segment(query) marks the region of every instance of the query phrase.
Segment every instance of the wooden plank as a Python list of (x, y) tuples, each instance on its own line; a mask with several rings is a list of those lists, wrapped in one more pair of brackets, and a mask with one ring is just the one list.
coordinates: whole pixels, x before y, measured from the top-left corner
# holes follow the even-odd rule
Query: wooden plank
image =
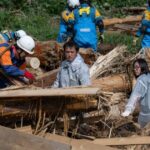
[(21, 97), (45, 97), (58, 96), (62, 96), (79, 95), (93, 95), (98, 94), (99, 88), (91, 87), (76, 87), (72, 88), (63, 88), (51, 89), (53, 88), (49, 89), (31, 89), (17, 90), (1, 91), (0, 92), (0, 98), (7, 98), (12, 97), (10, 98), (16, 97), (14, 98)]
[(73, 150), (117, 150), (117, 148), (114, 148), (116, 149), (106, 146), (94, 144), (87, 140), (81, 140), (81, 139), (79, 140), (73, 139), (63, 136), (56, 135), (50, 134), (46, 134), (45, 138), (52, 141), (57, 141), (55, 142), (59, 141), (60, 143), (69, 144), (71, 145), (72, 149)]
[(130, 88), (131, 85), (129, 84), (131, 84), (128, 76), (126, 75), (128, 74), (123, 73), (125, 74), (121, 73), (123, 74), (114, 74), (109, 76), (98, 78), (100, 79), (96, 79), (92, 81), (92, 85), (95, 87), (99, 87), (102, 91), (117, 92), (124, 92), (130, 90), (131, 86)]
[(112, 146), (113, 145), (137, 145), (150, 144), (150, 138), (149, 136), (145, 136), (141, 137), (143, 136), (140, 136), (136, 137), (132, 137), (118, 138), (113, 138), (105, 139), (107, 138), (103, 139), (97, 139), (92, 142), (93, 144), (106, 145)]
[[(15, 150), (15, 147), (17, 147), (16, 149), (18, 150), (22, 147), (27, 150), (42, 150), (40, 149), (47, 150), (70, 150), (70, 145), (68, 144), (61, 143), (54, 141), (47, 140), (43, 138), (37, 136), (26, 134), (16, 131), (15, 130), (0, 126), (0, 144), (1, 149), (5, 150), (12, 146), (13, 147), (9, 149), (11, 150), (13, 149)], [(3, 144), (3, 145), (1, 144), (2, 142)]]
[(32, 134), (32, 130), (31, 125), (27, 126), (24, 126), (19, 128), (15, 128), (16, 131), (22, 132), (28, 134)]
[(128, 16), (124, 18), (114, 18), (106, 19), (108, 18), (104, 19), (104, 26), (108, 26), (116, 24), (128, 23), (139, 22), (142, 20), (142, 15), (137, 15), (139, 16)]

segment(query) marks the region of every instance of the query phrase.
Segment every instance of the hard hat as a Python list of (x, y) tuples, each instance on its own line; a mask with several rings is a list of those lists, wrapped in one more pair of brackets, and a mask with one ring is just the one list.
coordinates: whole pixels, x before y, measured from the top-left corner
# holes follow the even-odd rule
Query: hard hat
[(16, 39), (19, 39), (24, 36), (27, 35), (25, 31), (23, 30), (19, 30), (15, 32), (15, 35)]
[(33, 49), (35, 48), (35, 43), (32, 37), (27, 35), (24, 36), (17, 40), (17, 46), (23, 50), (30, 54), (33, 54), (34, 53)]
[(69, 6), (73, 8), (80, 5), (80, 4), (79, 0), (69, 0), (67, 1)]

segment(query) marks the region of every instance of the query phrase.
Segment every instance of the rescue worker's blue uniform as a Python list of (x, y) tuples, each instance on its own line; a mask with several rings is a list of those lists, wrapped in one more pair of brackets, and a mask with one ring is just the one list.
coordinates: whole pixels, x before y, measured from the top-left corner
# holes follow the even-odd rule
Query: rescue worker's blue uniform
[(144, 13), (140, 28), (138, 30), (136, 34), (137, 38), (138, 37), (142, 35), (143, 35), (142, 43), (141, 44), (142, 48), (150, 48), (150, 7), (148, 7), (146, 11)]
[(86, 4), (81, 4), (81, 6), (73, 11), (70, 16), (69, 23), (73, 24), (73, 30), (74, 34), (73, 39), (74, 41), (79, 47), (84, 48), (93, 48), (94, 51), (96, 51), (97, 47), (98, 40), (97, 36), (96, 27), (97, 25), (99, 28), (99, 32), (102, 34), (104, 32), (104, 28), (102, 18), (100, 14), (96, 8), (92, 7), (85, 3)]
[(57, 38), (57, 42), (62, 43), (66, 41), (68, 37), (72, 37), (73, 36), (72, 25), (68, 22), (70, 18), (69, 18), (72, 11), (71, 9), (67, 8), (62, 12), (61, 16), (60, 25), (58, 36)]

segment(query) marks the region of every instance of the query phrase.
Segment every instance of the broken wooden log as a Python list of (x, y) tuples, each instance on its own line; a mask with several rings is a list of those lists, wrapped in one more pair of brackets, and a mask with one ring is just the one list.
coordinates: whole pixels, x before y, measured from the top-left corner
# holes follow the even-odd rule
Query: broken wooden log
[(56, 41), (52, 40), (48, 41), (36, 41), (35, 52), (34, 56), (39, 58), (39, 59), (41, 63), (41, 67), (46, 70), (51, 70), (55, 69), (59, 67), (61, 62), (63, 59), (63, 52), (62, 45), (58, 44)]
[(124, 24), (115, 24), (113, 27), (113, 28), (118, 30), (118, 29), (122, 31), (123, 32), (125, 32), (129, 34), (134, 36), (137, 31), (139, 27), (139, 26), (132, 25)]
[(86, 110), (90, 108), (97, 108), (97, 100), (95, 99), (91, 100), (78, 102), (74, 103), (76, 102), (70, 104), (66, 104), (65, 107), (65, 109), (73, 111), (74, 110)]
[(40, 66), (40, 62), (38, 58), (36, 57), (26, 57), (25, 59), (27, 67), (29, 67), (30, 69), (30, 67), (34, 69), (38, 69)]
[(121, 67), (124, 72), (125, 68), (122, 68), (124, 63), (125, 57), (127, 57), (127, 47), (125, 46), (119, 46), (115, 48), (107, 54), (105, 55), (100, 55), (98, 59), (96, 61), (92, 66), (90, 69), (90, 76), (92, 80), (96, 79), (96, 78), (100, 77), (106, 73), (109, 73), (106, 75), (113, 73), (117, 72), (116, 71), (115, 68), (121, 69)]
[(146, 9), (146, 7), (123, 7), (123, 9), (122, 7), (123, 11), (135, 13), (137, 14), (137, 11), (139, 13), (140, 12), (144, 12)]
[(118, 18), (104, 19), (104, 26), (110, 26), (116, 24), (129, 23), (140, 22), (142, 19), (142, 15), (138, 15), (140, 16), (130, 16), (123, 18)]
[(99, 88), (89, 87), (73, 87), (71, 88), (59, 88), (53, 89), (55, 88), (45, 89), (31, 89), (17, 90), (1, 91), (0, 92), (0, 98), (8, 98), (12, 97), (10, 98), (25, 97), (40, 97), (61, 96), (65, 96), (69, 95), (67, 96), (74, 95), (94, 95), (98, 94), (99, 90)]
[(129, 77), (128, 75), (124, 73), (125, 74), (113, 74), (105, 77), (101, 77), (101, 78), (93, 80), (92, 82), (92, 86), (97, 87), (101, 88), (99, 89), (103, 91), (114, 92), (125, 92), (130, 91), (132, 87), (132, 83), (130, 83)]
[(36, 81), (32, 84), (35, 86), (44, 88), (48, 87), (47, 88), (52, 86), (52, 85), (56, 79), (57, 74), (59, 70), (59, 68), (57, 69), (55, 69), (51, 71), (44, 73), (43, 74), (36, 77)]

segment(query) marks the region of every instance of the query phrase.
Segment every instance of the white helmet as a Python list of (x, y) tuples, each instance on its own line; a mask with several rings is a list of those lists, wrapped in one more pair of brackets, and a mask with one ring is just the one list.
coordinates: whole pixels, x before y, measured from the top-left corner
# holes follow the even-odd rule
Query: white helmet
[(24, 36), (17, 40), (17, 46), (23, 50), (30, 54), (33, 54), (34, 53), (33, 49), (35, 48), (35, 43), (32, 37), (27, 35)]
[(19, 30), (15, 32), (15, 35), (16, 39), (19, 39), (24, 36), (27, 35), (25, 31), (23, 30)]
[(68, 0), (68, 5), (73, 8), (80, 5), (80, 4), (79, 0)]

